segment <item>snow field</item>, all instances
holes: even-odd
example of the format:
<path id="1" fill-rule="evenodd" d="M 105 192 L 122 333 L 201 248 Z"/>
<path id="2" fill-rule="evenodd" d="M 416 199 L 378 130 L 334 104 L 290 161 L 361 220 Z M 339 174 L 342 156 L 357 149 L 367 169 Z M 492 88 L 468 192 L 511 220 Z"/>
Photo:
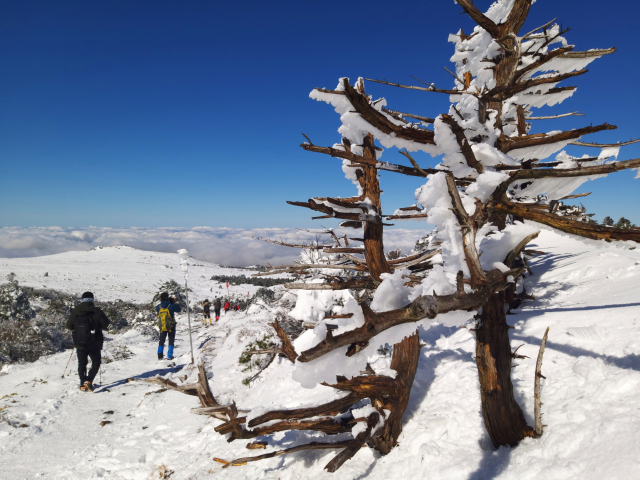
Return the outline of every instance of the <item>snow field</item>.
<path id="1" fill-rule="evenodd" d="M 517 353 L 530 357 L 514 360 L 513 377 L 515 394 L 529 423 L 533 425 L 533 388 L 535 361 L 545 327 L 551 327 L 542 369 L 542 391 L 544 434 L 540 439 L 527 439 L 516 447 L 494 450 L 485 431 L 481 415 L 473 333 L 466 328 L 438 323 L 418 327 L 424 346 L 398 446 L 385 458 L 365 447 L 339 469 L 340 479 L 394 479 L 417 478 L 444 479 L 640 479 L 640 349 L 638 288 L 640 284 L 640 252 L 602 243 L 596 246 L 543 230 L 532 247 L 548 253 L 531 261 L 534 276 L 525 278 L 526 287 L 536 298 L 508 317 L 513 348 L 525 344 Z M 189 357 L 185 315 L 179 315 L 175 369 L 155 359 L 155 345 L 132 330 L 107 342 L 103 357 L 119 346 L 126 346 L 134 356 L 102 365 L 103 385 L 93 394 L 79 394 L 75 374 L 59 379 L 70 352 L 45 357 L 32 364 L 6 366 L 0 374 L 0 396 L 17 393 L 0 401 L 1 412 L 14 426 L 0 423 L 0 455 L 3 460 L 3 478 L 125 479 L 154 478 L 162 465 L 173 471 L 172 479 L 228 478 L 233 479 L 312 479 L 337 478 L 322 469 L 336 451 L 302 452 L 225 469 L 213 457 L 227 460 L 274 451 L 321 438 L 310 432 L 285 432 L 269 437 L 267 451 L 247 451 L 244 441 L 228 442 L 213 430 L 221 421 L 190 413 L 191 408 L 199 406 L 198 399 L 171 390 L 155 394 L 161 386 L 125 379 L 160 374 L 179 383 L 195 381 L 195 370 L 188 366 Z M 213 327 L 202 327 L 200 314 L 194 319 L 194 347 L 200 360 L 205 362 L 213 394 L 220 403 L 235 401 L 248 420 L 268 410 L 318 405 L 343 395 L 331 388 L 319 385 L 307 390 L 291 378 L 296 367 L 280 357 L 248 388 L 241 381 L 249 375 L 237 361 L 247 344 L 272 332 L 266 324 L 274 313 L 271 307 L 257 304 L 246 312 L 228 313 Z M 360 352 L 362 367 L 369 360 L 376 371 L 381 371 L 390 356 Z M 193 279 L 195 291 L 207 291 Z M 299 351 L 304 338 L 293 343 Z M 13 265 L 18 278 L 25 274 Z M 121 262 L 112 267 L 118 274 Z M 101 427 L 102 420 L 113 421 Z"/>

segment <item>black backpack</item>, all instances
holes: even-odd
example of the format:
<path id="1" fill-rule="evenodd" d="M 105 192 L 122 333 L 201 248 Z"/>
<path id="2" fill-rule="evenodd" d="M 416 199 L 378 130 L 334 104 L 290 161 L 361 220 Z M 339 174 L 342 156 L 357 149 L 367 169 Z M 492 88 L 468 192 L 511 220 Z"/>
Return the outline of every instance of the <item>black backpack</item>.
<path id="1" fill-rule="evenodd" d="M 95 322 L 93 318 L 93 313 L 90 312 L 76 318 L 74 332 L 73 331 L 74 342 L 77 346 L 85 349 L 93 347 L 97 344 L 97 338 Z"/>

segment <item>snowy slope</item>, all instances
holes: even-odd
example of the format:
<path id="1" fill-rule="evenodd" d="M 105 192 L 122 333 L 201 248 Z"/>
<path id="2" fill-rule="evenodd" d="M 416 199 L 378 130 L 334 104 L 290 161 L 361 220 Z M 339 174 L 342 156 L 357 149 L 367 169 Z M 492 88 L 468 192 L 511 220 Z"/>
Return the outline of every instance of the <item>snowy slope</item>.
<path id="1" fill-rule="evenodd" d="M 148 303 L 157 291 L 156 286 L 170 280 L 176 280 L 180 285 L 184 283 L 180 265 L 180 257 L 176 254 L 145 251 L 125 246 L 96 247 L 89 251 L 68 252 L 47 256 L 24 258 L 0 258 L 0 279 L 4 279 L 11 272 L 15 272 L 20 285 L 38 288 L 47 288 L 73 294 L 80 294 L 85 291 L 92 291 L 97 299 L 106 301 L 118 299 L 136 303 Z M 195 292 L 195 300 L 203 300 L 207 297 L 226 294 L 226 285 L 209 281 L 212 275 L 249 275 L 256 272 L 243 269 L 225 268 L 212 263 L 189 258 L 189 288 Z M 229 293 L 239 295 L 254 294 L 260 287 L 252 286 L 229 286 Z"/>
<path id="2" fill-rule="evenodd" d="M 543 421 L 547 426 L 541 439 L 527 439 L 515 448 L 493 449 L 482 423 L 472 331 L 435 324 L 419 331 L 425 343 L 398 447 L 384 458 L 364 447 L 334 475 L 322 471 L 334 452 L 304 452 L 225 469 L 211 458 L 231 459 L 265 452 L 245 450 L 243 441 L 229 443 L 212 429 L 221 422 L 189 413 L 189 409 L 199 405 L 197 398 L 172 391 L 157 393 L 159 386 L 125 379 L 162 374 L 177 381 L 195 375 L 188 365 L 188 341 L 181 316 L 176 352 L 180 356 L 173 369 L 155 359 L 155 347 L 132 330 L 107 342 L 105 356 L 125 345 L 134 356 L 103 365 L 103 385 L 94 395 L 77 393 L 75 376 L 59 378 L 70 353 L 55 354 L 33 364 L 6 366 L 0 377 L 0 395 L 17 394 L 0 400 L 7 422 L 0 424 L 0 453 L 3 478 L 126 479 L 157 478 L 161 464 L 174 471 L 172 479 L 226 478 L 303 479 L 341 478 L 398 479 L 422 478 L 439 479 L 640 479 L 640 313 L 640 252 L 603 244 L 600 248 L 543 230 L 535 246 L 548 254 L 531 262 L 535 276 L 526 278 L 527 290 L 537 297 L 510 318 L 512 347 L 525 344 L 518 352 L 531 358 L 519 360 L 513 371 L 515 395 L 532 424 L 534 359 L 545 327 L 551 326 L 543 367 Z M 241 383 L 247 374 L 237 360 L 246 343 L 270 331 L 264 322 L 275 312 L 257 304 L 247 312 L 226 314 L 218 325 L 205 328 L 198 323 L 194 343 L 210 374 L 210 387 L 221 404 L 234 400 L 250 419 L 268 408 L 318 404 L 336 397 L 334 389 L 320 386 L 308 391 L 291 380 L 292 366 L 280 358 L 249 388 Z M 271 440 L 267 451 L 310 441 L 306 432 L 286 432 Z M 33 264 L 2 260 L 2 269 L 13 270 L 26 285 L 38 277 Z M 127 287 L 141 293 L 160 278 L 150 271 Z M 125 285 L 124 266 L 111 266 L 118 277 L 109 277 L 109 284 Z M 77 261 L 67 275 L 75 274 L 69 284 L 80 281 L 81 267 Z M 107 292 L 107 280 L 92 288 Z M 166 271 L 179 279 L 178 269 Z M 206 294 L 206 284 L 194 287 Z M 103 256 L 105 272 L 109 261 Z M 113 422 L 101 427 L 103 419 Z"/>

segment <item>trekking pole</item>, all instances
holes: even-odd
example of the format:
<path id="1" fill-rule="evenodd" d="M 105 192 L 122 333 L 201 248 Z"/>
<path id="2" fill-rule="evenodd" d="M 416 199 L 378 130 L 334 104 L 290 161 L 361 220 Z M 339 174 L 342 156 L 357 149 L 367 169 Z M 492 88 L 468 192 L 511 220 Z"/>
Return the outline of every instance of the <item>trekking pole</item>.
<path id="1" fill-rule="evenodd" d="M 66 365 L 65 369 L 61 378 L 64 378 L 65 372 L 66 374 L 66 369 L 67 369 L 71 359 L 73 353 L 75 349 L 75 346 L 74 346 L 71 353 L 68 361 Z"/>
<path id="2" fill-rule="evenodd" d="M 99 368 L 100 376 L 100 385 L 102 386 L 101 371 L 101 364 Z"/>

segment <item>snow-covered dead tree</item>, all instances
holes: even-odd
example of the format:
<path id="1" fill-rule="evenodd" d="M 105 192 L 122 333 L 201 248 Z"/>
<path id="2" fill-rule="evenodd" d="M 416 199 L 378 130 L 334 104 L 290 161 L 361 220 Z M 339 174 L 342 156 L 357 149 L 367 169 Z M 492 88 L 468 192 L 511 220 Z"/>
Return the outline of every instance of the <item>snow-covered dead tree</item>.
<path id="1" fill-rule="evenodd" d="M 640 168 L 640 160 L 608 161 L 618 155 L 620 144 L 602 145 L 578 140 L 585 135 L 617 128 L 609 124 L 534 134 L 533 121 L 575 115 L 575 111 L 548 117 L 533 117 L 532 109 L 559 104 L 574 93 L 576 86 L 558 86 L 561 81 L 585 74 L 588 63 L 616 49 L 577 51 L 561 36 L 567 32 L 553 21 L 521 34 L 532 0 L 497 0 L 484 14 L 469 0 L 456 1 L 477 24 L 471 35 L 460 30 L 448 38 L 455 45 L 455 86 L 445 90 L 432 85 L 412 86 L 376 80 L 380 84 L 416 90 L 416 94 L 447 94 L 452 102 L 449 111 L 434 117 L 390 110 L 384 99 L 374 100 L 366 94 L 362 77 L 353 84 L 343 77 L 335 90 L 314 89 L 311 98 L 331 104 L 340 116 L 342 142 L 326 147 L 303 142 L 302 149 L 342 159 L 345 174 L 357 186 L 358 195 L 347 198 L 318 197 L 289 203 L 320 212 L 318 218 L 341 218 L 341 226 L 363 230 L 358 236 L 339 238 L 332 232 L 334 244 L 315 248 L 320 254 L 313 263 L 274 268 L 268 273 L 293 272 L 322 281 L 292 283 L 291 288 L 322 290 L 350 290 L 358 302 L 344 307 L 345 318 L 323 331 L 318 328 L 300 346 L 294 378 L 312 387 L 320 371 L 338 375 L 336 384 L 324 384 L 350 393 L 341 399 L 315 408 L 271 412 L 249 421 L 248 428 L 279 419 L 279 423 L 247 430 L 236 417 L 218 428 L 235 439 L 294 429 L 313 430 L 327 434 L 351 432 L 354 423 L 364 423 L 349 444 L 326 468 L 333 472 L 366 442 L 385 455 L 396 444 L 420 354 L 416 325 L 428 325 L 433 318 L 470 318 L 475 314 L 476 355 L 484 422 L 494 446 L 515 445 L 526 436 L 536 436 L 515 399 L 511 379 L 512 356 L 505 310 L 515 299 L 516 283 L 528 267 L 522 255 L 526 245 L 537 236 L 541 225 L 593 240 L 640 242 L 640 229 L 611 228 L 559 213 L 558 202 L 580 195 L 571 195 L 582 183 L 620 170 Z M 382 170 L 426 178 L 426 184 L 416 192 L 416 203 L 386 216 L 387 220 L 425 220 L 437 226 L 437 238 L 427 242 L 435 248 L 419 249 L 411 256 L 390 260 L 384 255 L 383 236 L 384 219 L 378 173 Z M 390 368 L 396 374 L 376 374 L 366 362 L 367 355 L 383 344 L 395 344 Z M 398 148 L 412 166 L 382 162 L 382 148 Z M 561 149 L 568 145 L 602 148 L 598 156 L 571 157 Z M 417 150 L 441 157 L 439 164 L 429 168 L 419 166 L 410 153 Z M 370 410 L 357 419 L 346 415 L 360 399 L 370 399 Z M 330 448 L 330 444 L 312 444 L 307 448 Z M 337 442 L 334 448 L 345 448 L 345 442 Z M 543 161 L 558 151 L 554 161 Z"/>

